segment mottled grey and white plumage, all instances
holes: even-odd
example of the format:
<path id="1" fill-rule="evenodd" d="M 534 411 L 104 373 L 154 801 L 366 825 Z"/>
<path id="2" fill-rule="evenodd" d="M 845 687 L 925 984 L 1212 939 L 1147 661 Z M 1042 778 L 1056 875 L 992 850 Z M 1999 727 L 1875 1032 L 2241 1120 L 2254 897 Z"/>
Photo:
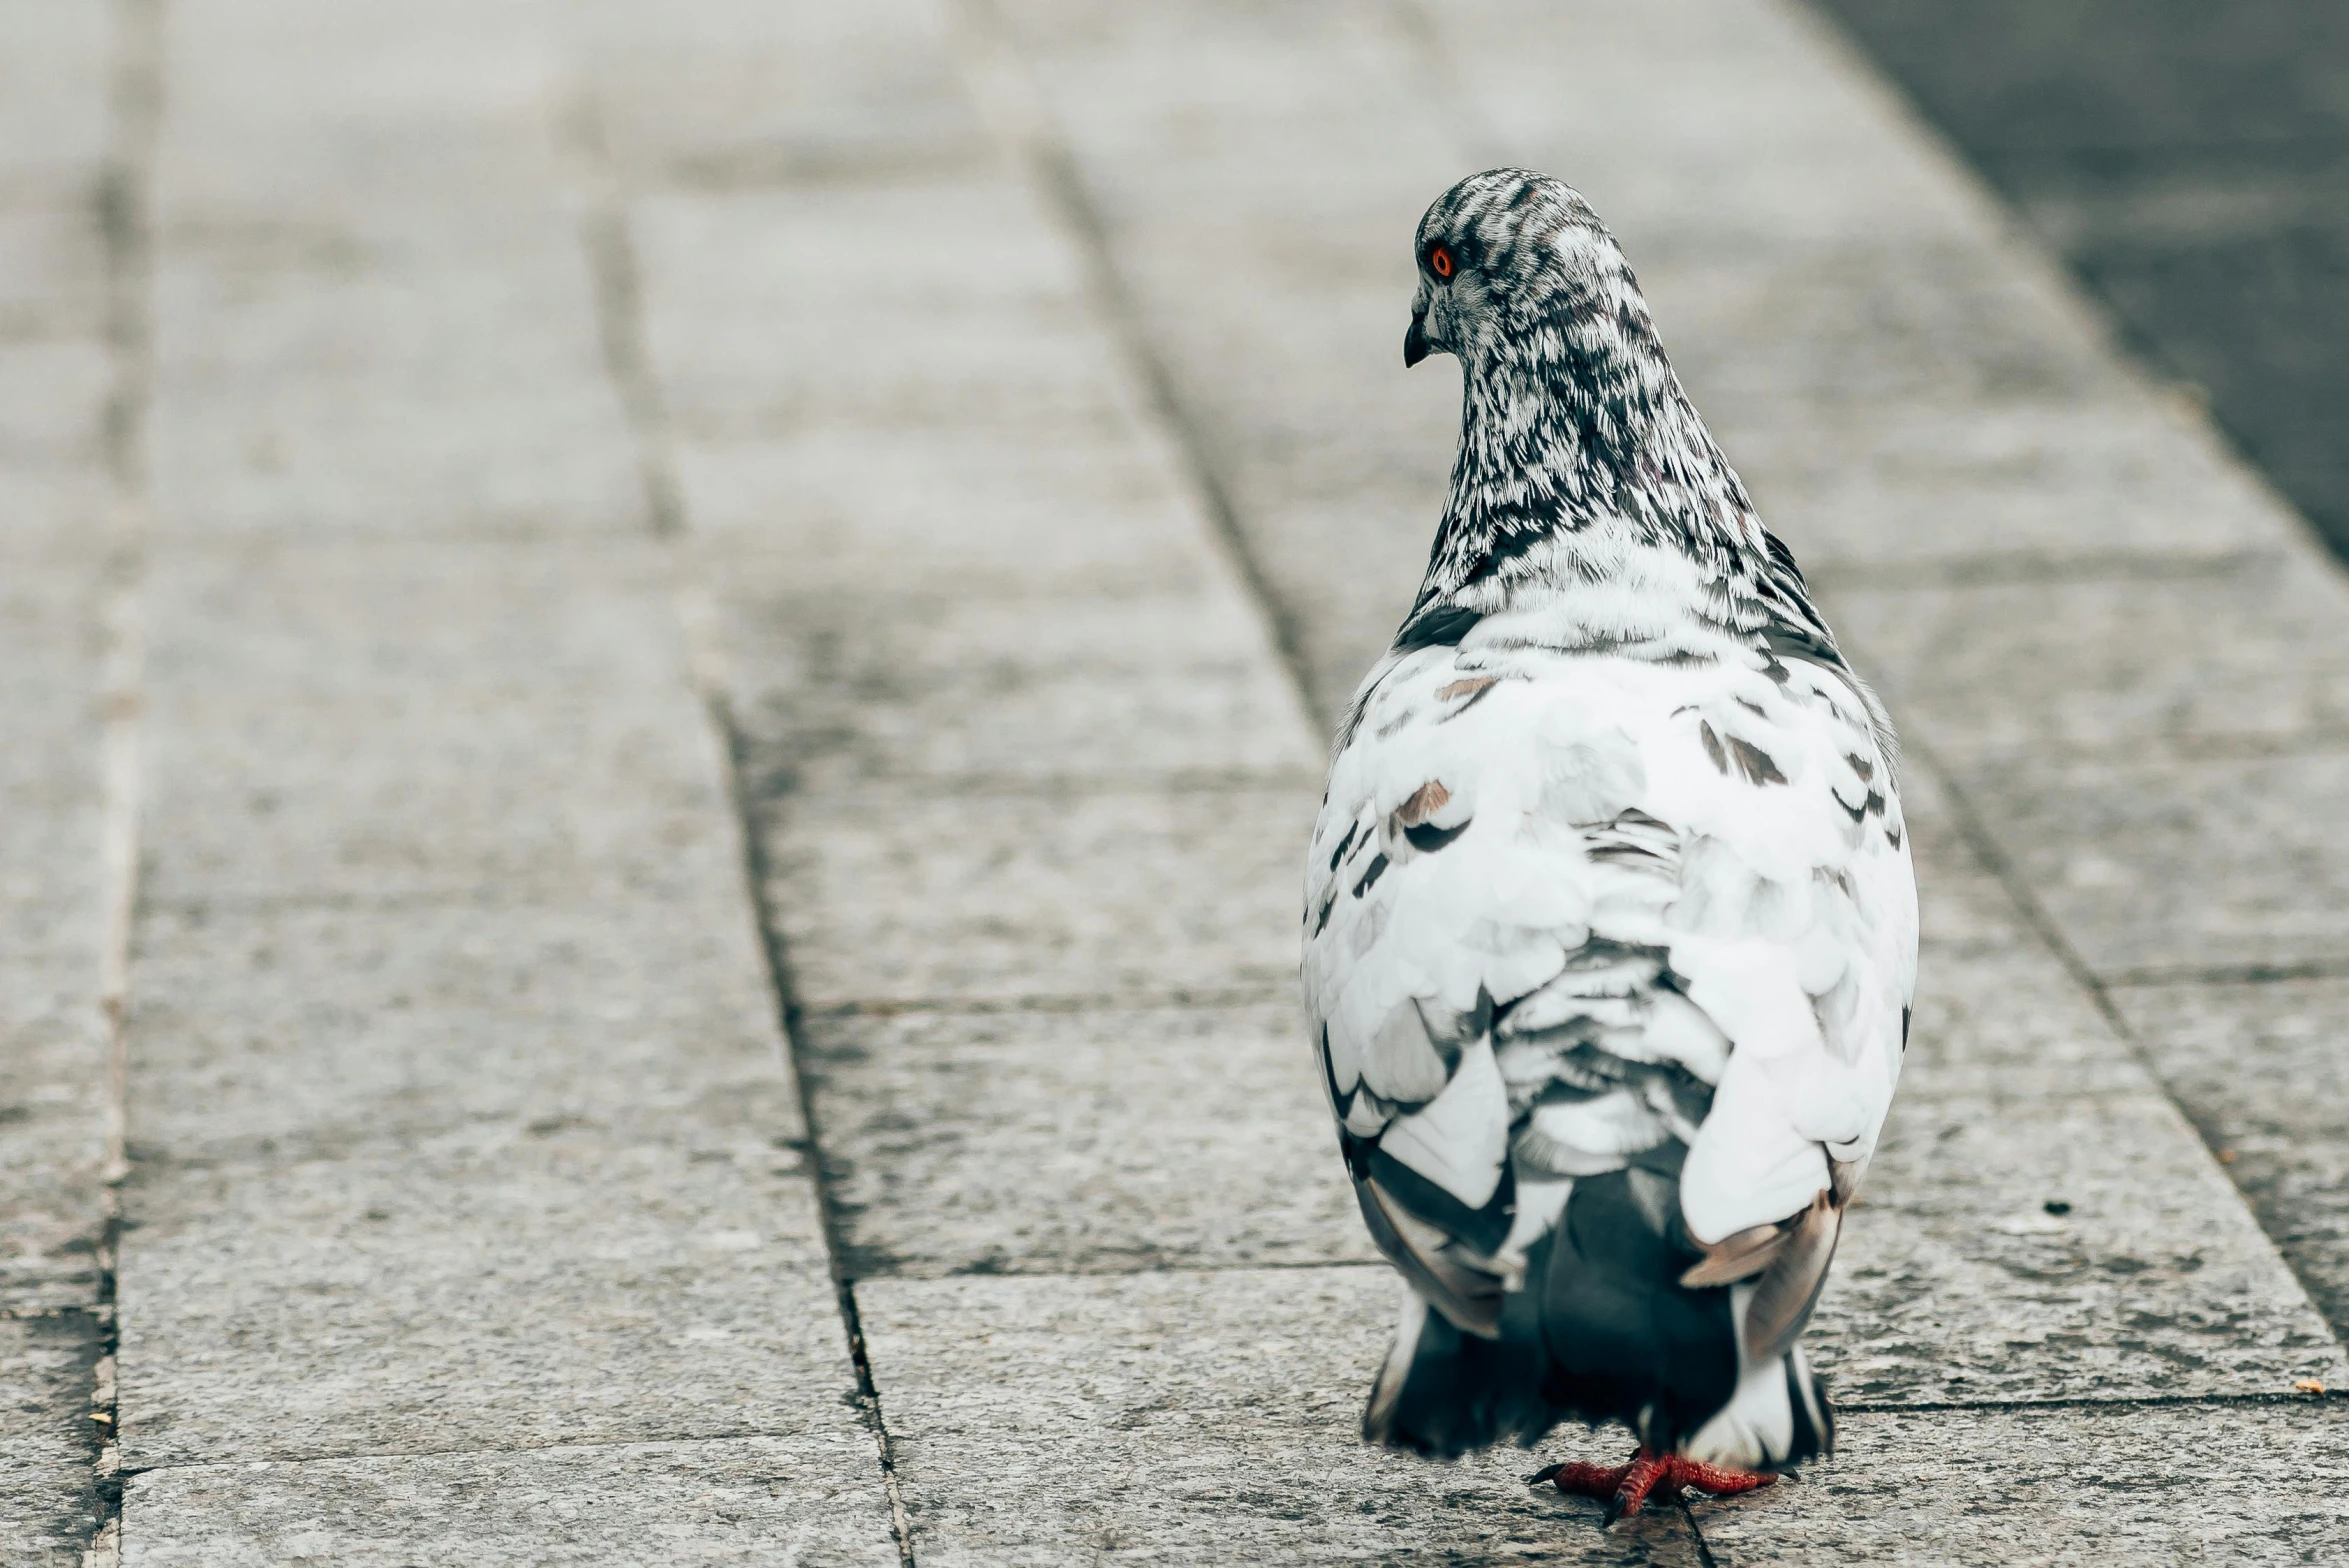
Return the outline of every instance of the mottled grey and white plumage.
<path id="1" fill-rule="evenodd" d="M 1618 245 L 1577 193 L 1547 176 L 1504 168 L 1466 179 L 1431 206 L 1416 235 L 1421 276 L 1405 358 L 1450 351 L 1464 367 L 1463 423 L 1450 493 L 1418 600 L 1342 724 L 1308 865 L 1303 974 L 1319 1063 L 1366 1223 L 1409 1283 L 1399 1333 L 1364 1416 L 1371 1439 L 1447 1456 L 1507 1438 L 1530 1443 L 1564 1418 L 1623 1419 L 1651 1451 L 1746 1468 L 1782 1467 L 1828 1446 L 1831 1418 L 1797 1344 L 1889 1105 L 1901 1060 L 1915 972 L 1916 904 L 1890 728 L 1679 385 Z"/>

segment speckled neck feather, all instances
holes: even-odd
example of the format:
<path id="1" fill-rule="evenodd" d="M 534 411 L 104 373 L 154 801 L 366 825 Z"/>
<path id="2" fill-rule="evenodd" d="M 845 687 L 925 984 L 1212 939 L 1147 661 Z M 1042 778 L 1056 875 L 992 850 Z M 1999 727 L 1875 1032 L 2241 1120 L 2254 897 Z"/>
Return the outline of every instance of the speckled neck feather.
<path id="1" fill-rule="evenodd" d="M 1763 529 L 1746 491 L 1687 397 L 1660 344 L 1644 296 L 1614 239 L 1578 193 L 1548 177 L 1519 170 L 1497 170 L 1465 180 L 1433 205 L 1419 227 L 1419 249 L 1439 241 L 1463 253 L 1445 314 L 1464 380 L 1462 430 L 1448 499 L 1409 628 L 1437 617 L 1489 614 L 1522 599 L 1525 588 L 1564 589 L 1660 575 L 1642 568 L 1641 557 L 1668 551 L 1684 563 L 1668 575 L 1691 585 L 1687 614 L 1732 637 L 1787 620 L 1826 637 L 1787 552 Z"/>

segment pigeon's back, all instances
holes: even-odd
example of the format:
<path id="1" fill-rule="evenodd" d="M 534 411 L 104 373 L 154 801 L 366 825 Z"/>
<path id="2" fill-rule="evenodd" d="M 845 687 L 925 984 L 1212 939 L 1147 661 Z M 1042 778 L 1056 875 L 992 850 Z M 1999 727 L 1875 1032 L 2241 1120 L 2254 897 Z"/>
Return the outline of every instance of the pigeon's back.
<path id="1" fill-rule="evenodd" d="M 1578 312 L 1606 315 L 1606 291 L 1569 266 L 1546 311 L 1523 312 L 1502 268 L 1512 241 L 1573 255 L 1572 242 L 1507 227 L 1535 203 L 1501 170 L 1455 189 L 1422 223 L 1423 291 L 1412 333 L 1461 354 L 1469 381 L 1460 470 L 1420 604 L 1348 714 L 1308 860 L 1303 976 L 1322 1072 L 1366 1223 L 1408 1281 L 1403 1321 L 1364 1418 L 1371 1439 L 1446 1456 L 1506 1438 L 1530 1442 L 1566 1417 L 1624 1420 L 1651 1452 L 1752 1469 L 1786 1465 L 1827 1446 L 1831 1419 L 1797 1344 L 1894 1092 L 1914 983 L 1916 906 L 1889 729 L 1661 363 L 1617 368 L 1611 425 L 1630 437 L 1603 450 L 1568 393 L 1611 371 L 1572 357 Z M 1548 181 L 1537 193 L 1580 218 L 1579 198 Z M 1479 397 L 1506 438 L 1479 441 Z M 1474 268 L 1488 293 L 1443 294 Z"/>

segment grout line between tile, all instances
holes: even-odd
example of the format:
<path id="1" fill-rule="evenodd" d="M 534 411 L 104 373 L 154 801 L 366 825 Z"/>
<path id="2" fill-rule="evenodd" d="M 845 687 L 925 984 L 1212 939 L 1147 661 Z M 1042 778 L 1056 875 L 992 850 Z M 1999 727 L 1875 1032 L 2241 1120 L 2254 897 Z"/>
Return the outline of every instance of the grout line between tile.
<path id="1" fill-rule="evenodd" d="M 862 1332 L 853 1280 L 844 1272 L 845 1242 L 805 1065 L 800 1020 L 770 874 L 746 782 L 751 748 L 733 709 L 714 603 L 693 556 L 667 412 L 644 336 L 642 280 L 621 190 L 595 100 L 584 93 L 569 105 L 561 131 L 586 194 L 580 232 L 594 280 L 597 315 L 608 367 L 635 437 L 650 530 L 667 547 L 674 600 L 691 675 L 709 722 L 738 840 L 739 861 L 809 1145 L 808 1165 L 824 1234 L 826 1255 L 856 1386 L 856 1403 L 872 1436 L 902 1568 L 916 1565 L 912 1531 L 897 1473 L 894 1445 Z"/>
<path id="2" fill-rule="evenodd" d="M 2119 1040 L 2123 1041 L 2180 1123 L 2203 1149 L 2210 1168 L 2226 1180 L 2246 1224 L 2268 1244 L 2269 1250 L 2301 1290 L 2310 1311 L 2334 1339 L 2336 1349 L 2343 1349 L 2341 1325 L 2332 1323 L 2316 1305 L 2317 1291 L 2267 1230 L 2200 1127 L 2180 1103 L 2165 1074 L 2113 1000 L 2107 982 L 2088 964 L 1990 829 L 1961 780 L 1925 740 L 1909 736 L 1906 746 L 1915 764 L 1931 771 L 1949 797 L 1951 816 L 1961 836 L 2000 883 L 2017 913 L 2080 987 Z"/>
<path id="3" fill-rule="evenodd" d="M 1086 275 L 1086 291 L 1134 390 L 1140 393 L 1142 420 L 1157 427 L 1184 481 L 1212 527 L 1214 538 L 1270 631 L 1271 640 L 1307 713 L 1321 712 L 1300 623 L 1283 603 L 1239 521 L 1237 505 L 1212 457 L 1211 442 L 1184 404 L 1164 361 L 1151 346 L 1138 304 L 1115 265 L 1105 222 L 1087 193 L 1065 141 L 1051 124 L 1043 97 L 993 0 L 955 0 L 956 52 L 971 97 L 984 120 L 1021 166 L 1064 230 Z"/>
<path id="4" fill-rule="evenodd" d="M 130 1172 L 128 1030 L 133 925 L 138 909 L 146 656 L 144 592 L 148 568 L 149 490 L 145 445 L 152 390 L 153 179 L 162 112 L 163 0 L 116 0 L 108 149 L 94 199 L 104 265 L 105 328 L 110 364 L 101 451 L 111 495 L 105 529 L 104 573 L 97 616 L 100 831 L 98 866 L 101 938 L 98 990 L 106 1073 L 103 1221 L 97 1248 L 98 1282 L 91 1316 L 97 1340 L 87 1421 L 98 1507 L 82 1568 L 116 1568 L 123 1552 L 119 1382 L 119 1255 L 124 1226 L 122 1186 Z"/>

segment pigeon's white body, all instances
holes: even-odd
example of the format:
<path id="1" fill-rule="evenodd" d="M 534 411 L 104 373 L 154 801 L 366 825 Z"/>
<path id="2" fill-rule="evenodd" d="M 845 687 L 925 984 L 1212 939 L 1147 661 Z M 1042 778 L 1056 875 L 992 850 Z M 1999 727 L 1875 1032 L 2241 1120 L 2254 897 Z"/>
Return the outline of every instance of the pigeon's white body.
<path id="1" fill-rule="evenodd" d="M 1745 516 L 1757 563 L 1727 590 L 1670 535 L 1608 526 L 1606 516 L 1511 546 L 1504 564 L 1444 581 L 1444 539 L 1416 617 L 1364 684 L 1339 740 L 1308 863 L 1303 973 L 1320 1066 L 1367 1222 L 1411 1284 L 1401 1334 L 1365 1419 L 1372 1437 L 1443 1454 L 1508 1437 L 1530 1442 L 1562 1416 L 1621 1417 L 1656 1449 L 1743 1468 L 1783 1464 L 1827 1445 L 1826 1407 L 1795 1346 L 1894 1093 L 1915 977 L 1916 904 L 1889 727 L 1808 606 L 1790 560 Z"/>

